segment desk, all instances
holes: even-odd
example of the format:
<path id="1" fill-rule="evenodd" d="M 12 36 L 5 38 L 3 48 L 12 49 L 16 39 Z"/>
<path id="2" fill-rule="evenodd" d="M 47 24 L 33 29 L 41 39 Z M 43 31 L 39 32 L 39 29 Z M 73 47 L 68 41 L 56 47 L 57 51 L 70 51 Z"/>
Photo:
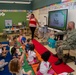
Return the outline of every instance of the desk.
<path id="1" fill-rule="evenodd" d="M 3 32 L 6 33 L 12 33 L 20 31 L 18 30 L 20 29 L 12 29 L 14 30 L 10 29 L 3 29 Z"/>

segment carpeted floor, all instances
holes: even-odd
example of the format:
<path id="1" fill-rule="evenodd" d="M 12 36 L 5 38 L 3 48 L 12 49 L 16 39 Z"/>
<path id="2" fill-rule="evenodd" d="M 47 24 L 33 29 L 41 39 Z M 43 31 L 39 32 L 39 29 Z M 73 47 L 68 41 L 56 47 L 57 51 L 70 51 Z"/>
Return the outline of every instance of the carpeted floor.
<path id="1" fill-rule="evenodd" d="M 54 63 L 59 59 L 55 57 L 54 57 L 52 53 L 50 54 L 52 54 L 49 59 L 49 61 L 52 65 L 53 70 L 58 74 L 62 73 L 63 72 L 68 72 L 69 73 L 74 71 L 72 68 L 67 65 L 66 65 L 63 63 L 59 65 L 55 65 Z M 33 42 L 35 46 L 35 48 L 40 55 L 44 53 L 46 50 L 47 52 L 47 48 L 46 48 L 36 40 L 33 40 Z"/>

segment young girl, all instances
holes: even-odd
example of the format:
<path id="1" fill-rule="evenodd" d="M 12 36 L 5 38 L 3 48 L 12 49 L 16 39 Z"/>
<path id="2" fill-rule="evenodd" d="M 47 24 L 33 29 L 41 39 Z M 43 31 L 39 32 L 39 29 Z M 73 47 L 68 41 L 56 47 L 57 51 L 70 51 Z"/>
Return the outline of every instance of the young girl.
<path id="1" fill-rule="evenodd" d="M 33 64 L 38 63 L 38 58 L 37 60 L 36 53 L 34 51 L 35 46 L 33 45 L 35 44 L 31 44 L 30 46 L 30 50 L 28 51 L 28 55 L 27 62 L 28 60 L 29 64 Z"/>
<path id="2" fill-rule="evenodd" d="M 26 38 L 24 33 L 21 40 L 22 45 L 23 44 L 27 43 L 26 42 Z"/>
<path id="3" fill-rule="evenodd" d="M 50 56 L 51 55 L 49 51 L 46 51 L 46 52 L 41 55 L 41 56 L 43 60 L 39 65 L 38 69 L 36 70 L 38 71 L 37 74 L 38 75 L 54 75 L 54 71 L 49 69 L 51 68 L 51 66 L 49 62 L 48 61 L 48 60 Z"/>
<path id="4" fill-rule="evenodd" d="M 17 52 L 15 47 L 13 47 L 12 46 L 11 51 L 12 58 L 17 58 L 18 56 Z"/>
<path id="5" fill-rule="evenodd" d="M 26 54 L 30 49 L 30 46 L 31 42 L 30 41 L 32 40 L 28 39 L 27 40 L 27 41 L 25 45 Z"/>
<path id="6" fill-rule="evenodd" d="M 22 68 L 22 63 L 24 56 L 25 52 L 24 51 L 20 59 L 16 58 L 12 59 L 9 64 L 9 69 L 12 74 L 17 75 L 32 75 L 31 71 L 25 72 Z"/>
<path id="7" fill-rule="evenodd" d="M 2 49 L 4 46 L 8 46 L 8 44 L 2 44 L 0 41 L 0 58 L 2 55 L 2 51 L 3 53 Z"/>
<path id="8" fill-rule="evenodd" d="M 11 48 L 11 53 L 13 58 L 14 57 L 18 58 L 19 55 L 21 55 L 21 51 L 20 53 L 19 48 L 17 44 L 15 45 Z"/>

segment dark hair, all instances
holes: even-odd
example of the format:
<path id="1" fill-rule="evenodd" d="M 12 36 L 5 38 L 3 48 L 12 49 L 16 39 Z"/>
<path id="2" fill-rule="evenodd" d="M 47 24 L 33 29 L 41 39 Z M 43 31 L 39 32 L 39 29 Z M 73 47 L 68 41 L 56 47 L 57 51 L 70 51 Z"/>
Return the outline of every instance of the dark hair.
<path id="1" fill-rule="evenodd" d="M 14 40 L 18 37 L 14 36 L 13 39 Z"/>
<path id="2" fill-rule="evenodd" d="M 16 48 L 14 47 L 12 47 L 11 52 L 12 56 L 15 54 L 16 50 Z"/>
<path id="3" fill-rule="evenodd" d="M 20 35 L 16 35 L 17 39 L 19 36 Z"/>
<path id="4" fill-rule="evenodd" d="M 33 51 L 34 51 L 35 46 L 33 45 L 35 44 L 31 44 L 30 46 L 30 50 Z"/>
<path id="5" fill-rule="evenodd" d="M 3 50 L 5 49 L 3 48 L 7 46 L 4 46 L 3 45 L 2 50 Z"/>
<path id="6" fill-rule="evenodd" d="M 27 39 L 27 42 L 30 42 L 31 39 L 29 39 L 31 38 Z"/>
<path id="7" fill-rule="evenodd" d="M 34 18 L 35 17 L 33 13 L 31 14 Z"/>
<path id="8" fill-rule="evenodd" d="M 41 56 L 41 57 L 44 61 L 48 61 L 48 60 L 51 55 L 52 54 L 48 51 L 44 52 Z"/>
<path id="9" fill-rule="evenodd" d="M 0 44 L 2 44 L 1 41 Z"/>

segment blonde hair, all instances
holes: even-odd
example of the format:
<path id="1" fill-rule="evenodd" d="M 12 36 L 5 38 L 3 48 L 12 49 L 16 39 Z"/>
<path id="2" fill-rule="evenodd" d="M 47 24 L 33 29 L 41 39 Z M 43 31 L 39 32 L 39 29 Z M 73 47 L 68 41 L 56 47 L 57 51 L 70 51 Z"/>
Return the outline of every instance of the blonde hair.
<path id="1" fill-rule="evenodd" d="M 19 73 L 19 71 L 21 67 L 19 63 L 19 59 L 15 58 L 11 60 L 9 64 L 9 69 L 11 73 Z"/>

